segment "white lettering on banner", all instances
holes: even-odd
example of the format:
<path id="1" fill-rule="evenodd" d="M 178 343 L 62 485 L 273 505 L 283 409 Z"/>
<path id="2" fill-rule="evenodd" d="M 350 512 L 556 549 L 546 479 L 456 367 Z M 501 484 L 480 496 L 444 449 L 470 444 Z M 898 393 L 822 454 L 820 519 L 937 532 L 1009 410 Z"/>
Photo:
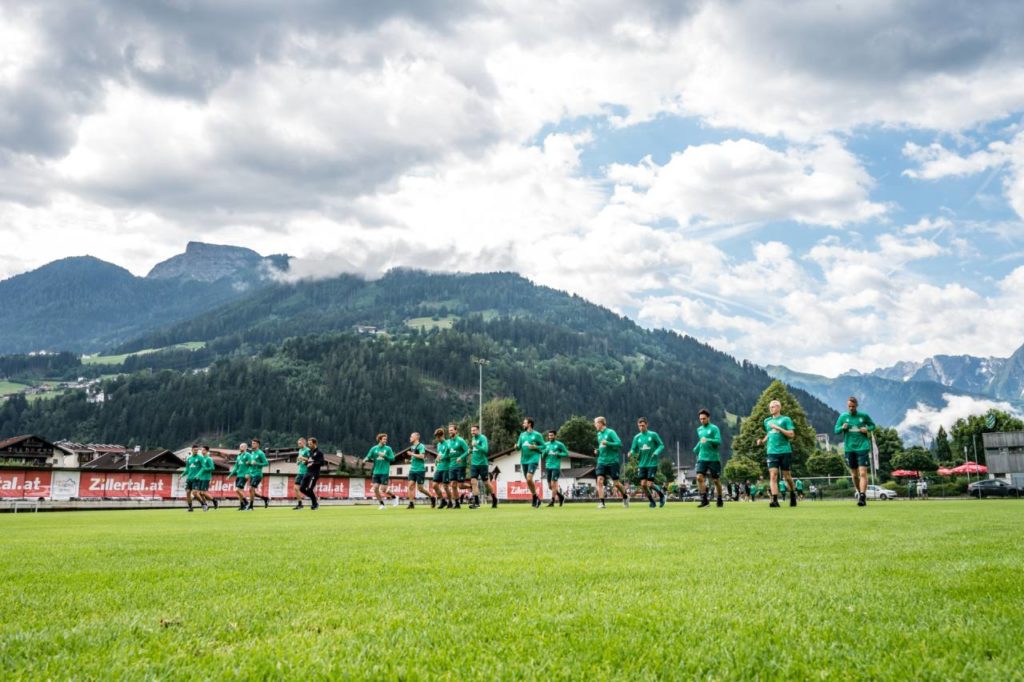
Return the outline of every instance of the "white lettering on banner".
<path id="1" fill-rule="evenodd" d="M 137 481 L 125 481 L 93 477 L 88 490 L 102 492 L 106 491 L 121 492 L 162 492 L 164 489 L 164 480 L 159 480 L 147 482 L 143 480 Z"/>
<path id="2" fill-rule="evenodd" d="M 20 487 L 18 483 L 19 477 L 15 476 L 11 478 L 4 480 L 0 480 L 0 490 L 9 491 L 18 490 Z"/>

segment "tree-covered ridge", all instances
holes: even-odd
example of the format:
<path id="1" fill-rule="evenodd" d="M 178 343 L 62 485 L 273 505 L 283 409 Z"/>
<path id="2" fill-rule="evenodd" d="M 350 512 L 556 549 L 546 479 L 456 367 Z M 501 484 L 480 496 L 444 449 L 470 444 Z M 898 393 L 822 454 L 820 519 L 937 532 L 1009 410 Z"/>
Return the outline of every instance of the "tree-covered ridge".
<path id="1" fill-rule="evenodd" d="M 191 318 L 197 314 L 241 297 L 244 293 L 230 284 L 175 280 L 150 280 L 134 276 L 125 269 L 91 257 L 78 257 L 56 261 L 36 270 L 0 282 L 0 326 L 4 331 L 0 338 L 0 353 L 17 353 L 41 350 L 92 352 L 123 343 L 146 331 Z"/>
<path id="2" fill-rule="evenodd" d="M 578 325 L 606 318 L 598 333 L 584 333 L 552 321 L 522 317 L 468 317 L 449 329 L 370 337 L 347 333 L 301 336 L 263 347 L 256 357 L 238 355 L 217 360 L 205 371 L 140 371 L 105 383 L 106 403 L 90 405 L 81 394 L 30 404 L 16 396 L 0 408 L 0 433 L 35 432 L 90 441 L 122 441 L 174 447 L 199 437 L 227 444 L 258 433 L 267 441 L 289 442 L 299 435 L 315 434 L 327 445 L 359 452 L 382 429 L 404 439 L 411 430 L 424 432 L 448 421 L 476 414 L 477 370 L 470 358 L 486 357 L 485 396 L 511 396 L 544 428 L 560 426 L 569 415 L 605 415 L 620 433 L 629 434 L 636 416 L 646 415 L 671 448 L 677 440 L 686 452 L 693 446 L 697 410 L 707 406 L 724 425 L 725 412 L 745 414 L 771 379 L 761 370 L 674 333 L 645 330 L 604 310 L 597 309 L 590 321 L 581 310 Z M 812 420 L 823 428 L 833 423 L 836 414 L 805 394 L 800 396 Z"/>

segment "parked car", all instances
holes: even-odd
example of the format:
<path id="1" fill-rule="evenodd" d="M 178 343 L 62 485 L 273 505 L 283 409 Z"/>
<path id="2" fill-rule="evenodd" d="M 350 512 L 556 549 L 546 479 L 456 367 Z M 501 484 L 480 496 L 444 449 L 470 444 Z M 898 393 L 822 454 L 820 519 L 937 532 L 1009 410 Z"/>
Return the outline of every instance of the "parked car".
<path id="1" fill-rule="evenodd" d="M 1001 479 L 988 479 L 969 484 L 968 489 L 968 494 L 980 499 L 986 497 L 1012 497 L 1019 498 L 1022 493 L 1021 489 L 1012 485 Z"/>
<path id="2" fill-rule="evenodd" d="M 868 485 L 866 491 L 866 497 L 870 500 L 885 500 L 896 499 L 898 496 L 896 492 L 876 485 Z"/>

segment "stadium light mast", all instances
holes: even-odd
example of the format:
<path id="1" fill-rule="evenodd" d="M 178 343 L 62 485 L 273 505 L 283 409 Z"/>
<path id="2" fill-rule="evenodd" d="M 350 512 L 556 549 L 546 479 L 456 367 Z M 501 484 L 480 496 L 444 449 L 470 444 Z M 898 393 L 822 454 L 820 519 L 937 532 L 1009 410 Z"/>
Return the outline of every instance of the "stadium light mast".
<path id="1" fill-rule="evenodd" d="M 483 369 L 485 365 L 489 364 L 489 360 L 482 358 L 475 358 L 471 361 L 478 366 L 479 372 L 479 401 L 478 424 L 478 428 L 481 433 L 483 433 L 482 422 L 483 389 L 482 385 L 483 373 Z"/>

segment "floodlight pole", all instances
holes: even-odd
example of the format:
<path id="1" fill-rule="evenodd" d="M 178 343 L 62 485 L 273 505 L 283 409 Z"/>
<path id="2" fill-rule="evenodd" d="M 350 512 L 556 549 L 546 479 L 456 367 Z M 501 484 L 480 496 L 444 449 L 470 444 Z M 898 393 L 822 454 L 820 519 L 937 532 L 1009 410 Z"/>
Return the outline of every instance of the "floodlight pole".
<path id="1" fill-rule="evenodd" d="M 475 358 L 471 361 L 478 366 L 479 372 L 479 401 L 478 424 L 478 428 L 481 433 L 483 432 L 482 424 L 483 386 L 482 388 L 483 370 L 484 365 L 489 364 L 489 361 L 483 358 Z"/>

